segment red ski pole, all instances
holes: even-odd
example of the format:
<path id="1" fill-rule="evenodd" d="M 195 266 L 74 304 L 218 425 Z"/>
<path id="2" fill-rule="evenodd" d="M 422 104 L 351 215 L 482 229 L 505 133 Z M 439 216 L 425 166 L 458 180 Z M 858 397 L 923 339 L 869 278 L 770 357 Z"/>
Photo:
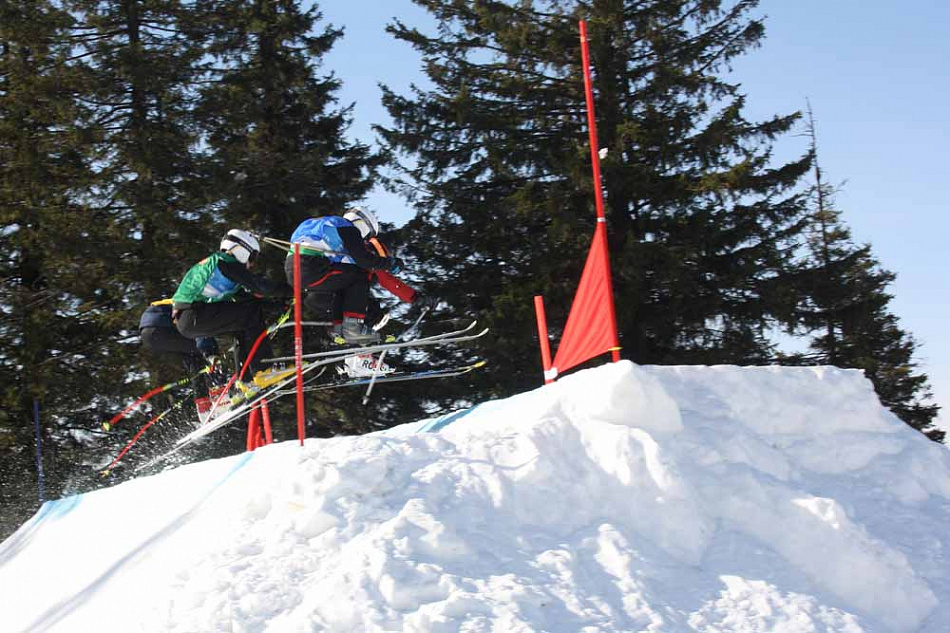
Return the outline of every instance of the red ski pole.
<path id="1" fill-rule="evenodd" d="M 210 364 L 196 374 L 162 386 L 154 388 L 140 397 L 135 401 L 110 419 L 102 424 L 103 429 L 107 431 L 111 430 L 115 423 L 122 419 L 132 412 L 149 399 L 156 395 L 177 387 L 184 386 L 202 374 L 210 373 L 213 369 L 213 364 Z"/>
<path id="2" fill-rule="evenodd" d="M 132 439 L 121 451 L 115 458 L 101 473 L 103 477 L 108 476 L 113 468 L 117 465 L 124 456 L 146 431 L 153 425 L 159 421 L 168 414 L 180 407 L 184 400 L 180 400 L 169 408 L 154 417 L 141 427 Z"/>

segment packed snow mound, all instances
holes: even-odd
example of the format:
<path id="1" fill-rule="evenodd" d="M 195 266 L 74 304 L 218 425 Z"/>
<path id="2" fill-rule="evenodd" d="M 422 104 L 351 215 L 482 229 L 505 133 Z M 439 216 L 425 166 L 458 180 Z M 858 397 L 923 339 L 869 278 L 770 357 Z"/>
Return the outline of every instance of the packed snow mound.
<path id="1" fill-rule="evenodd" d="M 405 632 L 577 631 L 740 632 L 945 632 L 950 622 L 950 580 L 944 552 L 950 547 L 950 452 L 913 431 L 883 408 L 861 372 L 829 368 L 647 367 L 621 362 L 569 375 L 541 389 L 374 435 L 276 444 L 249 454 L 189 466 L 48 505 L 0 547 L 0 595 L 5 596 L 4 631 L 262 631 Z"/>

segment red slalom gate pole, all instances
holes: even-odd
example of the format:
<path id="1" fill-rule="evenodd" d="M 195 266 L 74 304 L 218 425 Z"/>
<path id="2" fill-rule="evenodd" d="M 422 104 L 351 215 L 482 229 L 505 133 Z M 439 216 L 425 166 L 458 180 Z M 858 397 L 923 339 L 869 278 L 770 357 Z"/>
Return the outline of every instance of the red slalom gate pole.
<path id="1" fill-rule="evenodd" d="M 266 399 L 261 401 L 261 408 L 263 424 L 265 443 L 268 445 L 273 443 L 273 439 L 271 423 L 267 401 Z"/>
<path id="2" fill-rule="evenodd" d="M 534 297 L 534 301 L 540 346 L 542 357 L 543 371 L 545 384 L 551 383 L 554 379 L 551 375 L 551 353 L 546 320 L 546 316 L 542 296 L 539 295 Z"/>
<path id="3" fill-rule="evenodd" d="M 606 224 L 601 177 L 599 152 L 590 69 L 590 61 L 586 23 L 582 19 L 579 23 L 583 70 L 591 157 L 592 163 L 598 231 L 603 224 L 605 230 Z M 613 362 L 618 362 L 620 358 L 620 347 L 618 338 L 611 276 L 610 271 L 608 249 L 604 248 L 604 270 L 607 271 L 606 278 L 607 292 L 609 299 L 609 321 L 613 338 L 613 345 L 611 350 Z"/>
<path id="4" fill-rule="evenodd" d="M 302 359 L 302 303 L 300 245 L 294 244 L 293 262 L 294 274 L 294 296 L 295 306 L 294 310 L 295 328 L 295 340 L 294 344 L 295 352 L 296 386 L 297 422 L 299 443 L 303 447 L 305 434 Z"/>
<path id="5" fill-rule="evenodd" d="M 258 447 L 260 438 L 260 412 L 259 407 L 255 407 L 252 411 L 249 417 L 246 444 L 246 451 L 253 451 Z"/>

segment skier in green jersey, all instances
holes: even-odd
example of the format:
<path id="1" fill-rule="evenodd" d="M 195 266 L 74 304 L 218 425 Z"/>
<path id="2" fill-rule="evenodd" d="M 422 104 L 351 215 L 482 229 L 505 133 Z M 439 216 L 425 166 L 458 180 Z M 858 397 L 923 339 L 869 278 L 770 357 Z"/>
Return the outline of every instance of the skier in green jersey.
<path id="1" fill-rule="evenodd" d="M 259 241 L 247 231 L 232 228 L 220 243 L 220 249 L 194 265 L 185 275 L 173 297 L 173 319 L 179 332 L 185 337 L 191 339 L 228 334 L 237 337 L 239 361 L 244 363 L 253 344 L 266 328 L 260 303 L 247 293 L 267 297 L 283 298 L 292 296 L 292 289 L 284 282 L 274 282 L 251 272 L 260 250 Z M 264 340 L 247 368 L 251 377 L 260 369 L 259 360 L 273 356 L 269 341 Z"/>

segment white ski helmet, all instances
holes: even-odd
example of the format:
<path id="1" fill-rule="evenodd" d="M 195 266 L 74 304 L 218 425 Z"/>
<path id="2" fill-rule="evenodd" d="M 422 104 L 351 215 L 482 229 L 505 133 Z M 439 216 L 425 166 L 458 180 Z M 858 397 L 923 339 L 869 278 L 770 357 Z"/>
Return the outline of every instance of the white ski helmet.
<path id="1" fill-rule="evenodd" d="M 246 264 L 256 258 L 260 251 L 260 246 L 258 241 L 253 235 L 246 231 L 238 229 L 230 229 L 222 240 L 220 246 L 221 251 L 231 253 L 241 264 Z"/>
<path id="2" fill-rule="evenodd" d="M 359 229 L 362 236 L 365 239 L 377 236 L 379 229 L 379 224 L 377 218 L 369 211 L 361 207 L 352 207 L 345 213 L 343 217 L 351 222 Z"/>

